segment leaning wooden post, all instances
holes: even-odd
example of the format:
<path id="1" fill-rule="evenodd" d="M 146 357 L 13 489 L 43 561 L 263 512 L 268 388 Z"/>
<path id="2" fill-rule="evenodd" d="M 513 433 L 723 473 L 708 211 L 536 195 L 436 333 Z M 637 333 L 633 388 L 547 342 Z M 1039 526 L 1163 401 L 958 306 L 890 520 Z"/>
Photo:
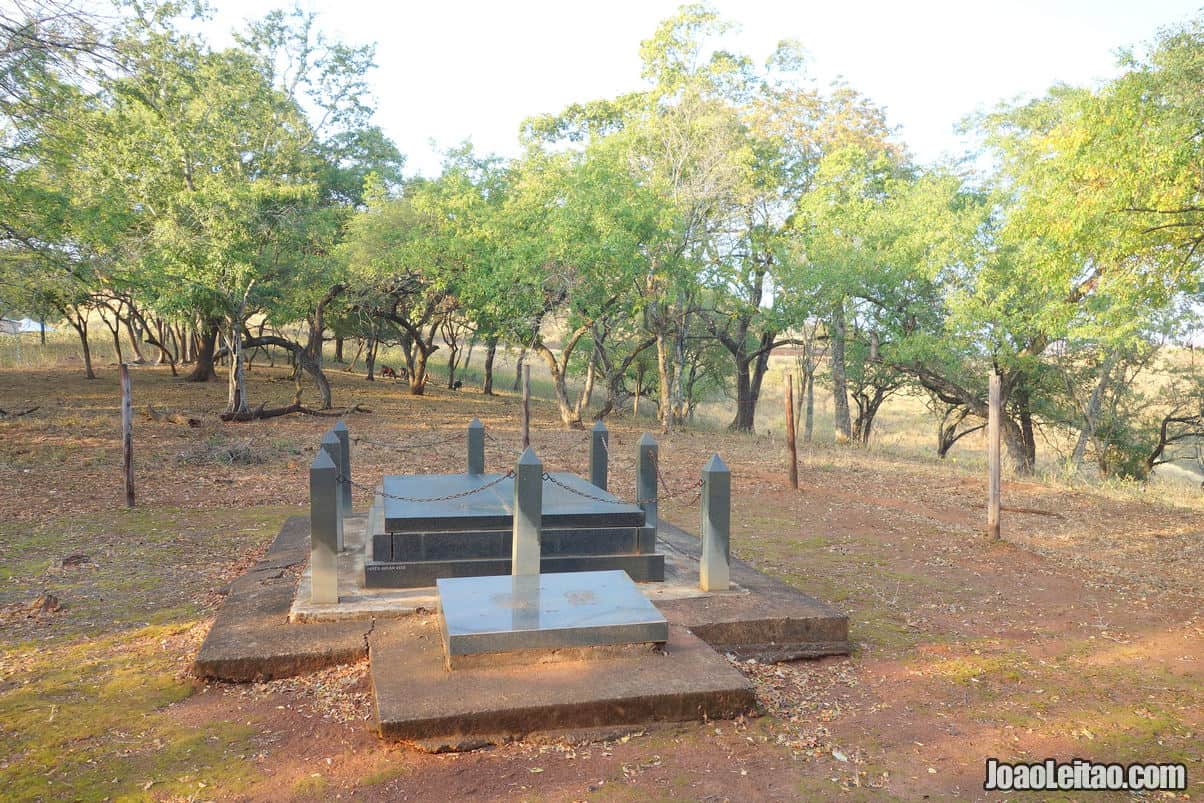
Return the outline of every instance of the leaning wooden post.
<path id="1" fill-rule="evenodd" d="M 320 448 L 310 468 L 311 582 L 311 602 L 318 604 L 334 604 L 338 602 L 337 556 L 338 552 L 339 508 L 338 468 L 328 452 Z"/>
<path id="2" fill-rule="evenodd" d="M 130 508 L 135 507 L 135 494 L 133 460 L 132 425 L 132 404 L 131 383 L 127 364 L 122 363 L 120 369 L 122 398 L 121 403 L 121 417 L 123 452 L 123 478 L 125 501 L 126 506 Z"/>
<path id="3" fill-rule="evenodd" d="M 540 536 L 542 520 L 542 495 L 543 473 L 542 463 L 531 448 L 527 447 L 520 457 L 515 468 L 514 487 L 514 513 L 512 539 L 512 576 L 539 575 L 541 553 Z"/>
<path id="4" fill-rule="evenodd" d="M 639 551 L 643 554 L 654 554 L 657 528 L 658 505 L 657 498 L 657 480 L 658 444 L 649 433 L 644 433 L 639 440 L 637 446 L 636 489 L 636 503 L 645 512 L 645 524 L 640 533 L 639 540 Z"/>
<path id="5" fill-rule="evenodd" d="M 789 462 L 789 483 L 794 490 L 798 490 L 798 468 L 795 429 L 795 420 L 793 398 L 793 376 L 788 372 L 785 376 L 786 439 Z"/>
<path id="6" fill-rule="evenodd" d="M 999 375 L 993 372 L 989 380 L 988 439 L 987 445 L 988 455 L 988 494 L 987 535 L 990 540 L 1000 540 L 1001 481 L 1001 430 L 1002 402 L 1001 379 Z"/>
<path id="7" fill-rule="evenodd" d="M 467 471 L 470 475 L 481 474 L 485 472 L 484 426 L 475 416 L 468 425 L 467 436 Z"/>
<path id="8" fill-rule="evenodd" d="M 730 471 L 716 453 L 705 466 L 702 472 L 701 517 L 701 529 L 702 551 L 700 565 L 700 588 L 705 591 L 727 591 L 730 587 Z"/>
<path id="9" fill-rule="evenodd" d="M 340 484 L 345 469 L 342 464 L 341 446 L 337 435 L 332 431 L 328 431 L 321 440 L 320 449 L 328 455 L 336 467 L 336 483 Z M 344 535 L 343 520 L 345 513 L 342 503 L 341 489 L 336 498 L 336 542 L 338 551 L 342 551 L 344 547 Z"/>
<path id="10" fill-rule="evenodd" d="M 525 451 L 530 445 L 530 437 L 529 433 L 530 423 L 530 411 L 529 407 L 530 395 L 530 366 L 524 364 L 522 371 L 523 378 L 522 395 L 522 447 Z"/>
<path id="11" fill-rule="evenodd" d="M 590 447 L 590 482 L 595 486 L 603 490 L 607 490 L 608 482 L 608 431 L 603 422 L 599 419 L 592 429 Z"/>
<path id="12" fill-rule="evenodd" d="M 340 452 L 340 459 L 337 463 L 341 473 L 341 479 L 340 486 L 343 516 L 351 513 L 353 509 L 351 473 L 350 446 L 349 429 L 341 419 L 335 425 L 332 431 L 339 440 Z"/>

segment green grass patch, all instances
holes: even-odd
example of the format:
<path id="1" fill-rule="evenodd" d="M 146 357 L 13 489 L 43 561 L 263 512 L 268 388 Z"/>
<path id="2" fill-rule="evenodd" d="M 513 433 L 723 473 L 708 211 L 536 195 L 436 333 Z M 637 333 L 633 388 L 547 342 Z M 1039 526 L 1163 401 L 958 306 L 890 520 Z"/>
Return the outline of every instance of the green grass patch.
<path id="1" fill-rule="evenodd" d="M 43 798 L 89 800 L 116 798 L 137 800 L 169 794 L 187 796 L 219 783 L 226 792 L 246 786 L 253 778 L 252 770 L 239 757 L 249 751 L 251 728 L 218 721 L 197 729 L 183 727 L 164 710 L 192 694 L 192 684 L 179 676 L 178 655 L 171 639 L 181 634 L 183 627 L 149 627 L 126 633 L 65 643 L 13 646 L 0 653 L 4 673 L 0 685 L 0 735 L 10 758 L 0 772 L 0 786 L 11 799 Z"/>

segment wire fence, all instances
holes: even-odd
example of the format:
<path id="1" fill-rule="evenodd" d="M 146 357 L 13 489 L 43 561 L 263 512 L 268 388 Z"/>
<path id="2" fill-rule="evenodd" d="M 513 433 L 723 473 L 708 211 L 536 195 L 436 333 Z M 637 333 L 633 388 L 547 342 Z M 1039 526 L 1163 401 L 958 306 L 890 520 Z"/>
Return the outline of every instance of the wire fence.
<path id="1" fill-rule="evenodd" d="M 379 441 L 361 437 L 355 437 L 351 440 L 357 444 L 361 443 L 400 452 L 420 451 L 458 441 L 464 436 L 459 433 L 429 441 L 416 443 L 402 443 Z"/>
<path id="2" fill-rule="evenodd" d="M 636 499 L 634 503 L 639 506 L 675 499 L 691 494 L 692 498 L 685 504 L 692 505 L 700 500 L 703 483 L 702 479 L 672 490 L 661 471 L 659 460 L 654 463 L 657 481 L 663 493 L 653 497 Z M 451 501 L 481 492 L 515 476 L 515 471 L 510 471 L 481 486 L 452 494 L 434 497 L 409 497 L 387 493 L 354 481 L 348 480 L 353 487 L 400 501 L 424 503 L 428 502 Z M 352 437 L 353 442 L 401 452 L 421 451 L 461 440 L 466 436 L 463 432 L 418 443 L 401 443 L 381 441 L 362 437 Z M 614 497 L 604 497 L 588 493 L 558 480 L 548 472 L 543 472 L 542 479 L 572 494 L 598 502 L 609 504 L 629 504 L 624 500 Z M 500 448 L 509 449 L 515 448 L 493 436 L 487 429 L 482 431 L 486 440 Z M 609 459 L 609 437 L 599 439 Z M 522 449 L 514 449 L 515 454 L 521 454 Z"/>

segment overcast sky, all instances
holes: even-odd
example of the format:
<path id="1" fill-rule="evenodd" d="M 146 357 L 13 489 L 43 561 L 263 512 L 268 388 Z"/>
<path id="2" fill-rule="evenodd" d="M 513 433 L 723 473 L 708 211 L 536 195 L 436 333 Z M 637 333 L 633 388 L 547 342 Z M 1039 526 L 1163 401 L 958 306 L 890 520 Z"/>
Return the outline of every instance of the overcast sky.
<path id="1" fill-rule="evenodd" d="M 741 27 L 727 47 L 762 61 L 781 39 L 798 39 L 810 55 L 809 71 L 824 83 L 839 76 L 883 106 L 913 152 L 925 162 L 964 151 L 954 126 L 966 115 L 1008 99 L 1040 94 L 1053 83 L 1088 84 L 1115 75 L 1115 50 L 1149 41 L 1160 27 L 1185 19 L 1200 9 L 1200 0 L 1015 0 L 1000 3 L 848 0 L 844 2 L 724 2 L 711 4 Z M 469 138 L 482 151 L 514 155 L 519 123 L 530 115 L 558 111 L 570 103 L 640 89 L 638 47 L 659 21 L 675 13 L 680 3 L 667 0 L 614 0 L 606 4 L 573 0 L 437 1 L 303 0 L 300 7 L 317 12 L 322 29 L 351 44 L 376 42 L 378 69 L 372 77 L 377 97 L 377 122 L 408 157 L 408 172 L 438 173 L 440 151 Z M 208 27 L 215 42 L 222 43 L 226 31 L 283 3 L 266 0 L 213 0 L 218 16 Z"/>

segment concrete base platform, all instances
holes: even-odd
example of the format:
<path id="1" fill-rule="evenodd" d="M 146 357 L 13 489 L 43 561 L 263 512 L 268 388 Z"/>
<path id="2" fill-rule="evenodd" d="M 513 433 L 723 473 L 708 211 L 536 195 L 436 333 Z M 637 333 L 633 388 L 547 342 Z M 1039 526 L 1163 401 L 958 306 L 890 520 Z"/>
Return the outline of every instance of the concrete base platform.
<path id="1" fill-rule="evenodd" d="M 355 662 L 367 656 L 367 637 L 373 622 L 364 620 L 297 625 L 288 625 L 288 617 L 297 587 L 297 569 L 309 559 L 309 523 L 306 517 L 289 517 L 264 558 L 233 583 L 193 664 L 193 672 L 197 677 L 234 682 L 250 682 L 291 676 L 331 666 Z"/>
<path id="2" fill-rule="evenodd" d="M 734 591 L 668 599 L 649 593 L 651 599 L 671 623 L 685 627 L 716 649 L 740 658 L 755 658 L 763 662 L 784 661 L 850 653 L 848 617 L 834 608 L 807 595 L 790 585 L 762 573 L 746 562 L 733 558 L 730 566 Z M 682 571 L 697 582 L 701 543 L 698 538 L 661 519 L 658 528 L 658 548 L 666 553 L 667 565 L 672 566 L 672 573 L 667 572 L 666 583 L 679 582 Z"/>
<path id="3" fill-rule="evenodd" d="M 297 581 L 296 570 L 308 561 L 308 518 L 299 516 L 287 520 L 264 560 L 234 582 L 195 661 L 193 670 L 199 677 L 238 682 L 290 676 L 323 667 L 362 660 L 367 653 L 364 636 L 390 618 L 410 618 L 436 612 L 438 601 L 434 588 L 373 590 L 356 585 L 363 578 L 365 516 L 352 516 L 344 522 L 349 551 L 339 556 L 340 600 L 338 605 L 311 606 L 307 572 Z M 718 650 L 744 658 L 772 661 L 848 653 L 849 649 L 847 616 L 736 559 L 732 565 L 733 590 L 722 593 L 702 593 L 697 587 L 700 541 L 663 520 L 659 522 L 658 547 L 666 556 L 665 582 L 639 587 L 672 624 L 686 628 Z"/>
<path id="4" fill-rule="evenodd" d="M 372 659 L 372 676 L 380 734 L 384 737 L 422 742 L 425 750 L 456 749 L 548 730 L 633 725 L 649 722 L 731 718 L 751 710 L 756 703 L 751 683 L 718 654 L 684 628 L 671 626 L 669 640 L 662 651 L 600 661 L 568 661 L 544 664 L 445 671 L 439 628 L 435 617 L 417 616 L 380 622 L 369 637 Z"/>
<path id="5" fill-rule="evenodd" d="M 658 521 L 657 548 L 664 558 L 664 582 L 641 584 L 640 589 L 672 623 L 683 625 L 717 649 L 745 658 L 776 661 L 844 654 L 850 651 L 847 616 L 784 582 L 764 574 L 745 562 L 734 558 L 731 566 L 732 590 L 719 593 L 702 592 L 698 587 L 700 539 L 663 520 Z M 363 588 L 366 521 L 362 516 L 345 521 L 346 552 L 339 556 L 340 604 L 321 606 L 310 605 L 308 571 L 302 576 L 289 617 L 293 622 L 313 622 L 392 618 L 436 610 L 438 602 L 434 588 L 379 589 Z M 497 573 L 508 574 L 508 561 Z"/>

